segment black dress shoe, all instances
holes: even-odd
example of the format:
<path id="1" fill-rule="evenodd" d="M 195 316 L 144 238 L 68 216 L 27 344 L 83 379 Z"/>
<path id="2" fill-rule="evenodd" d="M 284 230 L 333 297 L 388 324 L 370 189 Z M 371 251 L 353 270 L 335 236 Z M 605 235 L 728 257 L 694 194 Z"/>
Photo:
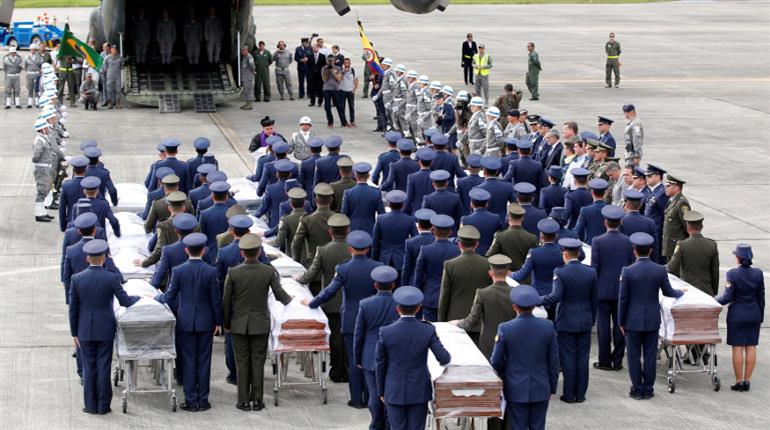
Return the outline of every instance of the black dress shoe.
<path id="1" fill-rule="evenodd" d="M 742 391 L 746 392 L 750 391 L 750 381 L 743 381 L 743 389 Z"/>
<path id="2" fill-rule="evenodd" d="M 233 378 L 226 378 L 226 382 L 229 384 L 233 385 L 237 385 L 237 379 Z"/>
<path id="3" fill-rule="evenodd" d="M 578 399 L 577 398 L 576 403 L 582 403 L 586 401 L 586 399 L 584 398 L 580 399 Z"/>
<path id="4" fill-rule="evenodd" d="M 211 405 L 210 402 L 206 402 L 198 405 L 198 411 L 205 411 L 211 409 Z"/>
<path id="5" fill-rule="evenodd" d="M 45 215 L 44 216 L 44 217 L 50 219 L 50 220 L 54 220 L 55 218 L 54 216 L 47 214 Z"/>
<path id="6" fill-rule="evenodd" d="M 250 404 L 248 403 L 237 403 L 236 406 L 237 409 L 244 411 L 252 411 L 252 408 Z"/>
<path id="7" fill-rule="evenodd" d="M 51 222 L 52 220 L 50 218 L 42 216 L 35 216 L 36 223 L 37 222 Z"/>
<path id="8" fill-rule="evenodd" d="M 648 393 L 650 394 L 645 394 L 643 395 L 643 399 L 648 400 L 648 399 L 652 399 L 655 396 L 654 393 Z"/>
<path id="9" fill-rule="evenodd" d="M 741 382 L 735 382 L 737 383 L 729 387 L 733 391 L 741 392 L 744 391 L 743 386 L 743 381 L 739 381 Z"/>
<path id="10" fill-rule="evenodd" d="M 260 402 L 255 401 L 253 404 L 252 410 L 255 411 L 261 411 L 265 409 L 265 403 L 260 401 Z"/>
<path id="11" fill-rule="evenodd" d="M 112 412 L 111 408 L 107 408 L 107 409 L 103 411 L 99 411 L 98 414 L 100 415 L 104 415 L 108 414 Z"/>
<path id="12" fill-rule="evenodd" d="M 610 371 L 615 369 L 611 366 L 606 366 L 602 365 L 598 362 L 594 362 L 593 364 L 593 368 L 600 370 Z"/>
<path id="13" fill-rule="evenodd" d="M 576 401 L 575 399 L 568 399 L 563 395 L 558 399 L 561 400 L 561 401 L 569 404 L 573 404 L 577 402 Z"/>
<path id="14" fill-rule="evenodd" d="M 624 370 L 623 369 L 623 365 L 621 364 L 617 364 L 619 365 L 613 365 L 611 370 L 616 371 Z"/>
<path id="15" fill-rule="evenodd" d="M 97 412 L 92 410 L 86 409 L 88 408 L 84 408 L 83 407 L 82 412 L 89 414 L 97 414 Z"/>
<path id="16" fill-rule="evenodd" d="M 191 412 L 197 412 L 198 410 L 197 406 L 195 405 L 190 404 L 186 403 L 184 403 L 180 405 L 180 409 Z"/>
<path id="17" fill-rule="evenodd" d="M 59 208 L 59 207 L 58 203 L 55 203 L 55 202 L 48 206 L 46 206 L 46 209 L 55 210 Z"/>
<path id="18" fill-rule="evenodd" d="M 362 409 L 367 407 L 364 405 L 358 405 L 354 404 L 350 399 L 347 403 L 347 405 L 353 408 L 358 409 Z"/>
<path id="19" fill-rule="evenodd" d="M 636 400 L 644 400 L 644 396 L 643 395 L 633 394 L 635 393 L 630 393 L 629 396 L 630 397 Z"/>
<path id="20" fill-rule="evenodd" d="M 313 103 L 310 103 L 309 102 L 308 107 L 312 107 L 316 104 Z"/>

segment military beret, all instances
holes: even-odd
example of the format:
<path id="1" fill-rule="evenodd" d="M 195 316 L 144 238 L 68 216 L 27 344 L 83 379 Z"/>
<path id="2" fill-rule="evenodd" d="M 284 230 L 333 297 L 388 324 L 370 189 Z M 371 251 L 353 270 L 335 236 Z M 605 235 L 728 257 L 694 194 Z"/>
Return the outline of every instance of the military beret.
<path id="1" fill-rule="evenodd" d="M 266 116 L 260 120 L 260 125 L 263 127 L 271 126 L 275 124 L 275 120 L 269 117 L 270 116 Z"/>
<path id="2" fill-rule="evenodd" d="M 397 142 L 402 139 L 403 136 L 400 132 L 396 131 L 389 131 L 384 134 L 384 138 L 387 142 L 392 144 Z"/>
<path id="3" fill-rule="evenodd" d="M 675 184 L 681 186 L 685 184 L 687 182 L 677 177 L 670 174 L 667 174 L 667 184 L 672 185 L 670 184 Z"/>
<path id="4" fill-rule="evenodd" d="M 217 167 L 213 164 L 203 163 L 205 164 L 201 164 L 196 168 L 196 172 L 202 175 L 207 175 L 217 170 Z"/>
<path id="5" fill-rule="evenodd" d="M 102 152 L 100 148 L 96 147 L 87 147 L 83 152 L 84 155 L 89 158 L 97 158 L 101 156 Z"/>
<path id="6" fill-rule="evenodd" d="M 688 223 L 695 223 L 702 222 L 704 219 L 704 215 L 697 211 L 691 210 L 686 212 L 683 216 L 684 221 Z"/>
<path id="7" fill-rule="evenodd" d="M 626 113 L 630 112 L 635 111 L 635 106 L 632 104 L 625 104 L 627 105 L 623 105 L 622 110 Z"/>
<path id="8" fill-rule="evenodd" d="M 590 175 L 591 173 L 592 172 L 585 168 L 575 168 L 570 171 L 570 172 L 573 176 L 574 177 L 586 177 Z"/>
<path id="9" fill-rule="evenodd" d="M 83 189 L 91 190 L 99 188 L 101 184 L 101 179 L 95 176 L 87 176 L 81 180 L 80 185 Z"/>
<path id="10" fill-rule="evenodd" d="M 185 247 L 199 247 L 205 245 L 207 241 L 206 235 L 202 233 L 194 232 L 196 233 L 191 233 L 185 236 L 182 241 Z"/>
<path id="11" fill-rule="evenodd" d="M 561 167 L 557 166 L 550 166 L 548 171 L 548 175 L 554 178 L 559 179 L 563 176 L 563 171 Z"/>
<path id="12" fill-rule="evenodd" d="M 230 184 L 224 181 L 217 181 L 210 184 L 209 189 L 212 193 L 213 192 L 219 193 L 228 191 L 230 188 Z"/>
<path id="13" fill-rule="evenodd" d="M 371 164 L 366 162 L 358 162 L 353 165 L 353 169 L 356 173 L 361 174 L 365 174 L 370 172 L 372 168 Z"/>
<path id="14" fill-rule="evenodd" d="M 654 242 L 654 238 L 650 235 L 646 233 L 642 232 L 637 232 L 630 235 L 630 239 L 633 245 L 643 247 L 647 246 L 651 246 Z"/>
<path id="15" fill-rule="evenodd" d="M 289 148 L 289 144 L 283 141 L 281 141 L 276 143 L 272 144 L 272 149 L 274 153 L 279 154 L 284 154 L 288 152 Z"/>
<path id="16" fill-rule="evenodd" d="M 474 187 L 469 191 L 468 195 L 471 200 L 483 202 L 487 201 L 491 199 L 491 194 L 486 190 L 479 187 Z"/>
<path id="17" fill-rule="evenodd" d="M 611 220 L 619 220 L 623 218 L 625 214 L 624 210 L 621 207 L 613 205 L 607 205 L 601 209 L 601 213 L 604 218 Z"/>
<path id="18" fill-rule="evenodd" d="M 401 306 L 409 307 L 413 307 L 421 304 L 423 300 L 424 296 L 422 291 L 416 287 L 410 286 L 400 286 L 393 294 L 393 298 L 396 303 Z"/>
<path id="19" fill-rule="evenodd" d="M 666 170 L 656 165 L 655 165 L 648 163 L 646 173 L 646 175 L 662 175 L 666 173 Z"/>
<path id="20" fill-rule="evenodd" d="M 338 168 L 349 168 L 353 167 L 354 164 L 353 160 L 348 157 L 342 157 L 338 159 L 336 163 Z"/>
<path id="21" fill-rule="evenodd" d="M 537 227 L 540 232 L 546 234 L 554 234 L 558 232 L 561 227 L 555 220 L 548 218 L 543 218 L 537 223 Z"/>
<path id="22" fill-rule="evenodd" d="M 526 139 L 520 139 L 518 143 L 517 144 L 517 148 L 523 150 L 528 150 L 532 148 L 533 146 L 532 142 Z"/>
<path id="23" fill-rule="evenodd" d="M 386 265 L 382 265 L 375 268 L 370 272 L 370 276 L 373 281 L 379 284 L 388 284 L 394 282 L 398 277 L 398 271 L 392 267 Z"/>
<path id="24" fill-rule="evenodd" d="M 594 179 L 593 179 L 588 182 L 589 188 L 593 189 L 594 190 L 605 190 L 607 189 L 609 185 L 607 181 L 601 178 L 596 178 Z"/>
<path id="25" fill-rule="evenodd" d="M 348 234 L 347 240 L 347 244 L 355 249 L 360 250 L 370 247 L 373 241 L 370 234 L 362 230 L 356 230 Z"/>
<path id="26" fill-rule="evenodd" d="M 69 162 L 71 166 L 78 168 L 86 167 L 87 166 L 89 162 L 87 158 L 80 156 L 79 156 L 72 158 Z"/>
<path id="27" fill-rule="evenodd" d="M 436 155 L 435 151 L 429 148 L 422 148 L 418 150 L 417 149 L 416 155 L 417 159 L 421 161 L 431 161 L 435 159 Z"/>
<path id="28" fill-rule="evenodd" d="M 246 211 L 242 206 L 238 205 L 234 205 L 230 207 L 229 207 L 226 212 L 226 218 L 228 219 L 233 216 L 238 215 L 242 215 L 247 213 Z"/>
<path id="29" fill-rule="evenodd" d="M 566 220 L 568 214 L 565 207 L 552 207 L 549 216 L 554 219 L 558 221 Z"/>
<path id="30" fill-rule="evenodd" d="M 186 213 L 176 214 L 172 219 L 172 225 L 177 229 L 181 231 L 190 231 L 194 229 L 198 223 L 194 215 Z"/>
<path id="31" fill-rule="evenodd" d="M 432 217 L 436 215 L 436 212 L 430 209 L 420 209 L 416 211 L 415 211 L 413 215 L 418 221 L 430 221 Z"/>
<path id="32" fill-rule="evenodd" d="M 403 203 L 406 201 L 407 197 L 406 193 L 400 190 L 395 190 L 388 192 L 386 195 L 386 200 L 390 203 L 398 204 L 399 203 Z"/>
<path id="33" fill-rule="evenodd" d="M 81 229 L 85 228 L 89 228 L 95 226 L 98 221 L 97 217 L 94 213 L 89 212 L 78 215 L 73 222 L 73 225 L 77 228 Z"/>
<path id="34" fill-rule="evenodd" d="M 175 148 L 179 147 L 182 143 L 178 140 L 176 139 L 164 139 L 162 143 L 165 149 L 166 148 Z"/>
<path id="35" fill-rule="evenodd" d="M 333 135 L 325 139 L 324 144 L 326 147 L 331 149 L 338 148 L 341 146 L 342 142 L 342 138 L 336 135 Z"/>
<path id="36" fill-rule="evenodd" d="M 434 146 L 443 146 L 441 147 L 448 145 L 449 141 L 447 136 L 442 133 L 435 133 L 431 138 L 431 142 L 432 142 Z"/>
<path id="37" fill-rule="evenodd" d="M 79 148 L 82 152 L 83 151 L 87 148 L 91 147 L 95 147 L 97 146 L 97 142 L 94 140 L 85 140 L 79 144 Z"/>
<path id="38" fill-rule="evenodd" d="M 457 233 L 457 237 L 461 239 L 472 240 L 478 240 L 481 238 L 479 230 L 475 227 L 471 225 L 464 225 L 459 229 Z"/>
<path id="39" fill-rule="evenodd" d="M 252 250 L 260 248 L 262 246 L 262 242 L 261 238 L 257 235 L 252 233 L 247 233 L 240 238 L 238 245 L 239 249 L 244 250 Z"/>
<path id="40" fill-rule="evenodd" d="M 308 139 L 307 144 L 309 148 L 319 148 L 323 147 L 324 143 L 325 142 L 321 139 L 316 137 L 310 137 L 312 138 Z"/>
<path id="41" fill-rule="evenodd" d="M 544 126 L 550 128 L 554 127 L 556 125 L 552 121 L 546 118 L 542 117 L 541 116 L 538 120 L 538 123 L 542 126 Z"/>
<path id="42" fill-rule="evenodd" d="M 396 145 L 399 151 L 410 151 L 414 150 L 415 146 L 414 142 L 410 139 L 405 139 L 403 138 L 398 140 Z"/>
<path id="43" fill-rule="evenodd" d="M 328 218 L 327 225 L 330 227 L 348 227 L 350 224 L 350 220 L 347 216 L 343 214 L 335 213 Z"/>
<path id="44" fill-rule="evenodd" d="M 525 214 L 527 212 L 526 211 L 520 204 L 516 203 L 509 203 L 507 207 L 508 214 L 520 216 Z"/>
<path id="45" fill-rule="evenodd" d="M 500 169 L 502 165 L 499 157 L 485 156 L 481 158 L 481 164 L 484 169 L 492 171 L 496 171 Z"/>
<path id="46" fill-rule="evenodd" d="M 478 154 L 470 154 L 466 159 L 468 166 L 474 168 L 478 168 L 482 167 L 481 161 L 482 157 Z"/>
<path id="47" fill-rule="evenodd" d="M 633 189 L 626 189 L 623 193 L 624 197 L 625 197 L 629 200 L 641 200 L 645 198 L 644 193 L 641 192 Z"/>
<path id="48" fill-rule="evenodd" d="M 539 293 L 530 285 L 522 284 L 512 289 L 509 295 L 511 302 L 517 306 L 526 308 L 539 305 L 541 301 Z"/>
<path id="49" fill-rule="evenodd" d="M 90 256 L 94 256 L 104 254 L 108 249 L 108 244 L 105 240 L 99 239 L 94 239 L 85 243 L 82 248 L 84 253 Z"/>
<path id="50" fill-rule="evenodd" d="M 571 238 L 565 238 L 558 240 L 558 244 L 563 248 L 566 249 L 577 249 L 581 248 L 583 244 L 579 239 Z"/>
<path id="51" fill-rule="evenodd" d="M 277 172 L 286 173 L 291 172 L 295 167 L 294 163 L 286 159 L 283 159 L 275 161 L 274 167 Z"/>
<path id="52" fill-rule="evenodd" d="M 273 147 L 274 145 L 285 141 L 282 136 L 277 135 L 273 134 L 275 135 L 272 135 L 266 139 L 266 142 L 268 146 Z"/>
<path id="53" fill-rule="evenodd" d="M 184 203 L 187 199 L 187 197 L 185 193 L 180 191 L 174 191 L 165 196 L 165 200 L 167 204 L 180 203 Z"/>
<path id="54" fill-rule="evenodd" d="M 507 256 L 503 254 L 497 254 L 492 256 L 488 258 L 488 263 L 492 266 L 508 267 L 512 264 L 512 260 Z"/>
<path id="55" fill-rule="evenodd" d="M 738 243 L 735 249 L 732 253 L 736 256 L 744 260 L 753 260 L 753 254 L 752 249 L 750 245 L 745 243 Z"/>
<path id="56" fill-rule="evenodd" d="M 431 224 L 435 227 L 445 229 L 450 228 L 455 225 L 455 222 L 450 216 L 441 214 L 437 214 L 432 216 L 430 220 Z"/>
<path id="57" fill-rule="evenodd" d="M 290 199 L 305 199 L 307 198 L 307 194 L 305 190 L 300 187 L 293 187 L 288 190 L 287 194 Z"/>
<path id="58" fill-rule="evenodd" d="M 445 170 L 439 169 L 440 170 L 435 170 L 430 173 L 429 176 L 430 180 L 435 181 L 447 181 L 450 177 L 451 176 L 449 172 Z"/>
<path id="59" fill-rule="evenodd" d="M 198 150 L 207 149 L 210 147 L 210 141 L 208 138 L 204 137 L 198 137 L 193 141 L 193 145 L 195 149 L 200 149 Z"/>
<path id="60" fill-rule="evenodd" d="M 212 183 L 222 181 L 227 181 L 227 176 L 223 171 L 219 170 L 217 170 L 207 175 L 207 182 Z"/>
<path id="61" fill-rule="evenodd" d="M 519 182 L 514 185 L 514 190 L 517 194 L 521 194 L 526 195 L 535 193 L 537 189 L 536 188 L 533 184 L 526 182 Z"/>
<path id="62" fill-rule="evenodd" d="M 175 174 L 171 174 L 165 175 L 160 181 L 164 184 L 177 184 L 181 181 L 180 177 Z"/>
<path id="63" fill-rule="evenodd" d="M 316 195 L 321 196 L 330 196 L 334 195 L 334 191 L 331 186 L 325 183 L 322 182 L 315 185 L 314 190 L 313 190 Z"/>

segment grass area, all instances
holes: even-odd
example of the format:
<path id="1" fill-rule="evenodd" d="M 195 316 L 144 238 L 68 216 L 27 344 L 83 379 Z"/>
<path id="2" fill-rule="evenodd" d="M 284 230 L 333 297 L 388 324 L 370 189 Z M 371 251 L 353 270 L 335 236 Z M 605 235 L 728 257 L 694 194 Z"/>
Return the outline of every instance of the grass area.
<path id="1" fill-rule="evenodd" d="M 563 3 L 580 4 L 603 3 L 638 3 L 660 1 L 666 0 L 451 0 L 450 4 L 554 4 Z M 89 7 L 98 6 L 100 0 L 16 0 L 16 8 L 38 8 L 69 7 Z M 329 0 L 253 0 L 256 5 L 329 5 Z M 389 4 L 390 0 L 349 0 L 350 5 L 366 5 Z"/>

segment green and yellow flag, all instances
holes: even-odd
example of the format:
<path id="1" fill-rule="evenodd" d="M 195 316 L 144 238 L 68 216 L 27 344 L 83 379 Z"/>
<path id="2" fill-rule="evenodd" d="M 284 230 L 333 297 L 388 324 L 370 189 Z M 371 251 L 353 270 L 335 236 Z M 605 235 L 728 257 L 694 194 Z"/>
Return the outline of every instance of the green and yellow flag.
<path id="1" fill-rule="evenodd" d="M 68 24 L 65 24 L 64 32 L 58 54 L 58 58 L 69 57 L 79 57 L 84 59 L 90 67 L 99 70 L 102 63 L 102 58 L 95 49 L 78 39 L 70 32 Z"/>

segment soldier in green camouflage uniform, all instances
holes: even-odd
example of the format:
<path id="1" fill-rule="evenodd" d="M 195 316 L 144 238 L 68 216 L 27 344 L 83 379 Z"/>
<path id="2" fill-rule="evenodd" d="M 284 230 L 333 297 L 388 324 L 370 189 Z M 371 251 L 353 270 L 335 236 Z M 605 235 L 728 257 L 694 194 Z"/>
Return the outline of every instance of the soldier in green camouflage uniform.
<path id="1" fill-rule="evenodd" d="M 620 43 L 616 41 L 614 33 L 609 33 L 609 39 L 605 44 L 605 52 L 607 56 L 605 80 L 607 89 L 612 87 L 612 74 L 614 73 L 615 77 L 614 84 L 615 88 L 619 88 L 620 78 L 620 62 L 619 57 L 621 53 L 621 48 Z"/>

